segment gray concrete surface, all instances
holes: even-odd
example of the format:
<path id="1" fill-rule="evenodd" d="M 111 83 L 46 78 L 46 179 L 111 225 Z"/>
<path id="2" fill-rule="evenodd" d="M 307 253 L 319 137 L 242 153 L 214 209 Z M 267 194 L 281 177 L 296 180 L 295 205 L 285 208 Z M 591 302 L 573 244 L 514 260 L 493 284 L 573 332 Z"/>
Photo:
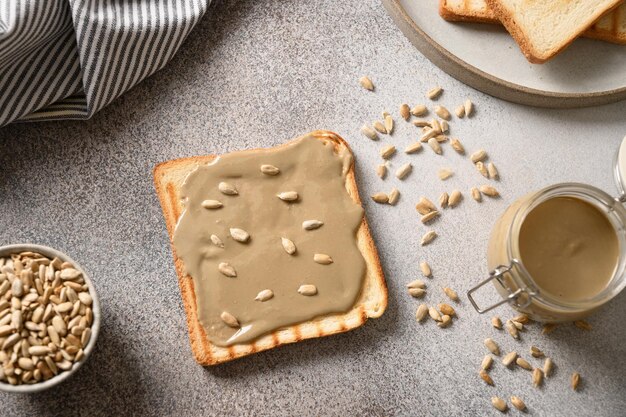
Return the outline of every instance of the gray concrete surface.
<path id="1" fill-rule="evenodd" d="M 440 287 L 448 284 L 462 293 L 486 275 L 485 255 L 489 229 L 500 212 L 517 196 L 555 182 L 579 180 L 612 191 L 611 163 L 615 148 L 626 133 L 626 102 L 592 109 L 554 111 L 513 105 L 484 95 L 456 82 L 421 56 L 398 31 L 378 1 L 232 1 L 216 3 L 170 64 L 88 121 L 13 125 L 0 130 L 0 243 L 36 242 L 68 252 L 91 273 L 103 305 L 103 324 L 96 352 L 73 379 L 53 390 L 35 395 L 0 395 L 0 416 L 67 415 L 420 415 L 498 415 L 490 406 L 491 395 L 522 397 L 533 416 L 623 416 L 626 409 L 626 351 L 625 334 L 626 294 L 622 294 L 590 319 L 594 330 L 585 333 L 568 324 L 546 337 L 533 325 L 519 343 L 490 327 L 489 318 L 477 315 L 464 297 L 458 307 L 459 318 L 450 329 L 441 330 L 430 322 L 419 326 L 413 319 L 418 303 L 405 293 L 404 284 L 418 275 L 418 262 L 426 258 L 435 270 L 426 303 L 443 301 Z M 173 158 L 277 144 L 316 128 L 334 129 L 353 145 L 362 195 L 398 186 L 403 195 L 397 207 L 378 206 L 368 200 L 364 204 L 380 252 L 390 291 L 387 313 L 353 332 L 276 349 L 213 368 L 201 368 L 192 358 L 167 235 L 152 184 L 151 169 L 156 163 Z M 414 156 L 397 155 L 392 161 L 393 168 L 410 159 L 416 168 L 405 181 L 377 179 L 374 170 L 383 141 L 404 147 L 418 136 L 414 127 L 401 123 L 393 136 L 376 144 L 360 136 L 358 126 L 379 116 L 383 108 L 395 112 L 400 102 L 425 102 L 424 91 L 437 83 L 447 89 L 440 101 L 451 107 L 470 96 L 478 105 L 475 118 L 453 123 L 453 135 L 461 138 L 469 150 L 484 147 L 501 170 L 502 199 L 478 205 L 468 198 L 432 226 L 441 236 L 430 248 L 418 247 L 424 230 L 413 207 L 420 194 L 436 198 L 441 191 L 484 183 L 473 167 L 446 147 L 443 158 L 426 151 Z M 506 370 L 498 362 L 492 374 L 497 386 L 488 388 L 476 374 L 485 351 L 481 341 L 488 335 L 499 341 L 505 351 L 516 349 L 527 357 L 528 346 L 535 343 L 556 360 L 557 371 L 541 390 L 533 388 L 527 370 Z M 355 80 L 368 73 L 377 85 L 376 93 L 365 92 Z M 569 387 L 569 376 L 576 369 L 583 375 L 582 389 L 575 394 Z M 453 168 L 457 175 L 442 184 L 435 171 L 444 165 Z M 497 312 L 505 319 L 514 313 L 506 307 Z"/>

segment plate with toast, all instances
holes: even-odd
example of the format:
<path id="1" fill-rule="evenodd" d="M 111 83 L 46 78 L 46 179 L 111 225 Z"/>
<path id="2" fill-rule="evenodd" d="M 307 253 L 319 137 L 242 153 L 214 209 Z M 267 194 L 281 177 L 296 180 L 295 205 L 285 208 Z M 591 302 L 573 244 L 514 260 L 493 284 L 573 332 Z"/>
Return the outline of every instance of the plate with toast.
<path id="1" fill-rule="evenodd" d="M 582 0 L 578 2 L 527 0 L 383 0 L 384 5 L 400 29 L 423 54 L 443 70 L 463 82 L 488 94 L 510 101 L 528 105 L 560 108 L 600 105 L 626 99 L 626 2 L 622 0 Z"/>

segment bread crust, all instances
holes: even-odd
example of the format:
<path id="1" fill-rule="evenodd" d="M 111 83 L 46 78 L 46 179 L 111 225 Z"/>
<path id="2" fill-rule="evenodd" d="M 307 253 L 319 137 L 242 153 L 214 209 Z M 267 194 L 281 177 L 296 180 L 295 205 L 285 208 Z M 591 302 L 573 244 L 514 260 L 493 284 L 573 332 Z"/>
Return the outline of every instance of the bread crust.
<path id="1" fill-rule="evenodd" d="M 365 216 L 357 232 L 357 241 L 367 265 L 362 291 L 353 308 L 348 313 L 321 316 L 307 322 L 285 327 L 263 336 L 251 343 L 222 347 L 216 346 L 209 341 L 204 328 L 199 322 L 193 280 L 184 273 L 183 262 L 177 257 L 173 242 L 173 237 L 176 224 L 183 210 L 179 192 L 185 177 L 199 165 L 207 164 L 215 159 L 218 155 L 208 155 L 167 161 L 157 165 L 153 170 L 155 188 L 162 208 L 173 254 L 176 273 L 186 314 L 192 352 L 197 362 L 205 366 L 214 365 L 283 345 L 311 338 L 322 337 L 351 330 L 360 326 L 369 318 L 376 318 L 383 314 L 387 305 L 387 290 L 384 275 L 376 247 Z M 351 151 L 346 141 L 333 132 L 319 130 L 311 133 L 316 139 L 332 143 L 336 154 L 344 149 Z M 362 204 L 358 191 L 353 160 L 346 176 L 346 189 L 356 203 Z M 276 147 L 284 147 L 290 142 Z"/>
<path id="2" fill-rule="evenodd" d="M 579 31 L 573 35 L 560 45 L 552 50 L 547 54 L 543 55 L 534 49 L 532 43 L 522 29 L 516 23 L 513 15 L 501 4 L 501 0 L 486 0 L 487 4 L 514 39 L 529 62 L 537 64 L 545 63 L 569 46 L 573 41 L 594 24 L 594 22 L 601 18 L 603 14 L 608 12 L 619 6 L 623 0 L 613 0 L 612 5 L 608 9 L 596 12 L 588 26 L 581 27 Z"/>
<path id="3" fill-rule="evenodd" d="M 491 13 L 484 13 L 475 11 L 468 9 L 461 13 L 456 12 L 454 8 L 448 6 L 448 0 L 439 0 L 439 13 L 442 18 L 447 21 L 454 22 L 484 23 L 493 24 L 500 24 L 500 21 Z"/>

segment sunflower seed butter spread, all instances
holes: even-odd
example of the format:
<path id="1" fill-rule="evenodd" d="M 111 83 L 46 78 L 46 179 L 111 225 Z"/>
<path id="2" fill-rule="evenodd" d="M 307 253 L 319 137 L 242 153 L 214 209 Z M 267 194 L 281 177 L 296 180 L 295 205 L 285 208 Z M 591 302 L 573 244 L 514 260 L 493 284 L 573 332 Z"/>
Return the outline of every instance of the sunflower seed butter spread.
<path id="1" fill-rule="evenodd" d="M 185 208 L 174 233 L 174 246 L 178 257 L 183 261 L 186 272 L 193 279 L 199 319 L 212 343 L 223 346 L 249 342 L 279 328 L 307 321 L 322 315 L 345 313 L 353 307 L 360 293 L 366 269 L 365 261 L 357 245 L 356 234 L 363 220 L 364 209 L 352 199 L 346 187 L 346 176 L 352 163 L 352 154 L 347 150 L 335 154 L 333 142 L 319 140 L 312 136 L 306 136 L 276 148 L 243 151 L 220 156 L 209 165 L 200 166 L 186 178 L 181 194 Z"/>

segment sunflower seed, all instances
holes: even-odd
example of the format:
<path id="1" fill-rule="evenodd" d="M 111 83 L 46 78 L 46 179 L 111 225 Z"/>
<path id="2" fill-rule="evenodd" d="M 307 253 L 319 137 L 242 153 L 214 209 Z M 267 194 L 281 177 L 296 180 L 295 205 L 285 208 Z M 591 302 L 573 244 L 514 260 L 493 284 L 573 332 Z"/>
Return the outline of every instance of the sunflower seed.
<path id="1" fill-rule="evenodd" d="M 288 202 L 292 202 L 298 200 L 299 196 L 297 192 L 295 191 L 285 191 L 287 192 L 282 192 L 278 194 L 277 195 L 278 198 L 284 201 Z"/>
<path id="2" fill-rule="evenodd" d="M 448 297 L 452 300 L 458 302 L 459 300 L 459 298 L 457 292 L 452 289 L 448 287 L 444 287 L 443 290 L 443 291 L 447 297 Z"/>
<path id="3" fill-rule="evenodd" d="M 448 141 L 448 137 L 442 134 L 440 135 L 438 135 L 434 138 L 436 139 L 438 143 L 443 143 L 447 141 Z"/>
<path id="4" fill-rule="evenodd" d="M 218 266 L 218 270 L 224 275 L 228 277 L 236 277 L 237 275 L 236 271 L 233 266 L 232 266 L 228 263 L 224 262 L 220 262 Z"/>
<path id="5" fill-rule="evenodd" d="M 426 304 L 420 304 L 416 311 L 416 319 L 418 322 L 422 322 L 425 318 L 428 313 L 429 310 Z"/>
<path id="6" fill-rule="evenodd" d="M 394 187 L 390 192 L 388 196 L 388 204 L 392 205 L 392 206 L 396 204 L 397 203 L 400 196 L 400 193 L 398 189 Z"/>
<path id="7" fill-rule="evenodd" d="M 439 132 L 431 128 L 424 128 L 425 130 L 421 137 L 420 138 L 420 142 L 427 142 L 431 139 L 436 137 L 439 133 Z"/>
<path id="8" fill-rule="evenodd" d="M 428 91 L 426 95 L 429 99 L 433 100 L 436 99 L 442 94 L 443 90 L 441 87 L 437 86 Z"/>
<path id="9" fill-rule="evenodd" d="M 318 263 L 319 264 L 328 265 L 332 263 L 333 263 L 333 259 L 328 255 L 326 254 L 314 254 L 314 262 Z"/>
<path id="10" fill-rule="evenodd" d="M 524 326 L 523 324 L 512 319 L 511 321 L 513 325 L 518 329 L 516 330 L 520 330 L 520 331 L 524 330 Z"/>
<path id="11" fill-rule="evenodd" d="M 232 328 L 239 328 L 240 324 L 238 320 L 230 313 L 225 311 L 221 313 L 220 317 L 223 322 L 228 326 Z"/>
<path id="12" fill-rule="evenodd" d="M 423 236 L 421 240 L 421 246 L 424 246 L 429 244 L 437 237 L 437 233 L 434 231 L 430 231 L 423 235 Z"/>
<path id="13" fill-rule="evenodd" d="M 471 102 L 468 98 L 464 103 L 464 105 L 465 115 L 468 117 L 472 116 L 474 107 L 472 101 Z"/>
<path id="14" fill-rule="evenodd" d="M 574 325 L 578 328 L 583 330 L 587 330 L 588 331 L 592 329 L 592 326 L 587 321 L 583 320 L 577 320 L 579 321 L 574 321 Z"/>
<path id="15" fill-rule="evenodd" d="M 303 229 L 308 230 L 314 230 L 319 228 L 323 226 L 324 222 L 317 220 L 307 220 L 302 223 L 302 225 Z"/>
<path id="16" fill-rule="evenodd" d="M 370 91 L 373 91 L 374 89 L 374 85 L 370 78 L 366 76 L 361 76 L 363 77 L 359 78 L 359 82 L 362 87 Z"/>
<path id="17" fill-rule="evenodd" d="M 223 205 L 220 201 L 216 200 L 204 200 L 201 204 L 203 208 L 210 209 L 217 209 L 222 207 Z"/>
<path id="18" fill-rule="evenodd" d="M 493 380 L 485 370 L 481 369 L 479 372 L 479 374 L 482 380 L 489 385 L 493 386 L 494 384 Z"/>
<path id="19" fill-rule="evenodd" d="M 552 359 L 550 358 L 546 358 L 544 362 L 543 370 L 544 374 L 546 377 L 550 377 L 551 376 L 554 365 Z"/>
<path id="20" fill-rule="evenodd" d="M 434 107 L 434 112 L 441 118 L 445 120 L 450 120 L 451 116 L 451 115 L 447 108 L 443 106 L 439 105 Z"/>
<path id="21" fill-rule="evenodd" d="M 16 297 L 22 297 L 23 293 L 24 290 L 22 281 L 18 278 L 15 278 L 13 282 L 11 287 L 12 295 Z"/>
<path id="22" fill-rule="evenodd" d="M 401 117 L 407 121 L 409 120 L 411 115 L 410 112 L 410 108 L 408 104 L 402 104 L 399 109 L 399 113 L 401 116 Z"/>
<path id="23" fill-rule="evenodd" d="M 535 387 L 538 387 L 542 385 L 543 379 L 543 373 L 541 369 L 537 368 L 535 368 L 532 373 L 532 382 Z"/>
<path id="24" fill-rule="evenodd" d="M 452 208 L 458 205 L 462 199 L 462 195 L 460 191 L 459 190 L 455 190 L 451 192 L 451 193 L 448 200 L 448 205 L 451 209 Z"/>
<path id="25" fill-rule="evenodd" d="M 368 126 L 369 125 L 364 124 L 361 128 L 361 133 L 368 138 L 372 140 L 377 140 L 379 139 L 377 134 L 375 130 Z"/>
<path id="26" fill-rule="evenodd" d="M 439 322 L 442 320 L 440 313 L 433 307 L 429 307 L 428 311 L 431 318 L 436 321 Z"/>
<path id="27" fill-rule="evenodd" d="M 420 263 L 420 268 L 422 273 L 424 277 L 431 277 L 432 275 L 432 271 L 430 265 L 426 262 L 425 261 Z"/>
<path id="28" fill-rule="evenodd" d="M 520 357 L 519 356 L 516 360 L 516 364 L 520 367 L 527 370 L 533 370 L 532 364 L 531 366 L 530 363 L 524 359 Z"/>
<path id="29" fill-rule="evenodd" d="M 388 134 L 392 134 L 394 126 L 394 122 L 392 117 L 388 114 L 384 117 L 384 121 L 385 129 L 386 130 Z"/>
<path id="30" fill-rule="evenodd" d="M 230 228 L 230 234 L 233 239 L 239 242 L 245 243 L 246 242 L 250 239 L 250 237 L 249 233 L 242 229 L 238 228 Z"/>
<path id="31" fill-rule="evenodd" d="M 440 126 L 441 126 L 442 133 L 448 133 L 450 128 L 449 125 L 448 121 L 444 120 L 440 122 Z"/>
<path id="32" fill-rule="evenodd" d="M 223 242 L 217 235 L 213 234 L 210 237 L 212 243 L 216 246 L 222 248 L 224 248 L 224 244 Z"/>
<path id="33" fill-rule="evenodd" d="M 308 296 L 312 296 L 317 294 L 317 289 L 315 285 L 307 284 L 303 285 L 301 285 L 298 290 L 298 292 L 302 295 Z"/>
<path id="34" fill-rule="evenodd" d="M 47 346 L 30 346 L 28 350 L 29 354 L 33 356 L 44 356 L 50 353 L 50 348 Z"/>
<path id="35" fill-rule="evenodd" d="M 412 122 L 414 126 L 421 128 L 426 128 L 424 127 L 430 126 L 429 122 L 422 120 L 417 120 L 419 121 L 414 121 Z"/>
<path id="36" fill-rule="evenodd" d="M 470 191 L 472 197 L 475 201 L 480 202 L 482 201 L 482 195 L 477 187 L 472 187 Z"/>
<path id="37" fill-rule="evenodd" d="M 553 323 L 546 323 L 545 325 L 544 323 L 542 330 L 542 334 L 549 334 L 553 332 L 554 330 L 558 325 L 559 324 Z"/>
<path id="38" fill-rule="evenodd" d="M 291 255 L 293 255 L 296 251 L 296 247 L 294 243 L 290 239 L 283 237 L 282 236 L 281 241 L 282 246 L 287 253 Z"/>
<path id="39" fill-rule="evenodd" d="M 73 268 L 66 268 L 61 271 L 59 276 L 61 280 L 75 280 L 79 278 L 82 274 L 81 272 Z"/>
<path id="40" fill-rule="evenodd" d="M 537 347 L 533 345 L 533 346 L 530 347 L 530 352 L 533 357 L 538 358 L 543 357 L 544 355 L 544 353 Z"/>
<path id="41" fill-rule="evenodd" d="M 273 291 L 269 289 L 265 289 L 265 290 L 260 291 L 255 298 L 255 301 L 259 301 L 263 302 L 268 300 L 272 298 L 274 295 Z"/>
<path id="42" fill-rule="evenodd" d="M 496 167 L 493 163 L 489 162 L 487 166 L 487 170 L 490 178 L 496 180 L 500 179 L 499 178 L 499 173 Z"/>
<path id="43" fill-rule="evenodd" d="M 462 155 L 466 154 L 465 153 L 465 150 L 459 139 L 455 138 L 454 137 L 451 141 L 451 145 L 454 150 L 458 153 Z"/>
<path id="44" fill-rule="evenodd" d="M 455 112 L 458 118 L 463 118 L 465 115 L 465 109 L 463 105 L 459 105 L 461 106 L 456 107 Z"/>
<path id="45" fill-rule="evenodd" d="M 441 180 L 445 180 L 444 181 L 448 179 L 453 175 L 453 171 L 449 169 L 445 168 L 443 168 L 438 171 L 438 176 Z"/>
<path id="46" fill-rule="evenodd" d="M 57 315 L 52 318 L 52 325 L 57 332 L 61 337 L 65 336 L 67 333 L 67 327 L 65 321 L 61 318 L 62 317 Z"/>
<path id="47" fill-rule="evenodd" d="M 8 324 L 6 325 L 4 325 L 0 326 L 0 337 L 3 337 L 8 335 L 12 333 L 14 329 L 14 328 L 12 325 Z"/>
<path id="48" fill-rule="evenodd" d="M 422 216 L 421 219 L 420 219 L 423 224 L 426 224 L 433 220 L 440 215 L 438 211 L 432 211 Z"/>
<path id="49" fill-rule="evenodd" d="M 493 397 L 491 398 L 491 402 L 493 407 L 502 412 L 506 412 L 508 408 L 506 401 L 498 397 Z"/>
<path id="50" fill-rule="evenodd" d="M 432 120 L 431 118 L 430 125 L 431 129 L 437 133 L 437 135 L 441 134 L 443 130 L 440 123 L 437 119 L 433 118 Z"/>
<path id="51" fill-rule="evenodd" d="M 420 197 L 420 199 L 417 205 L 416 206 L 416 210 L 421 214 L 426 214 L 431 211 L 436 211 L 437 207 L 432 203 L 432 201 L 425 197 Z"/>
<path id="52" fill-rule="evenodd" d="M 58 304 L 55 308 L 56 312 L 61 314 L 64 313 L 66 313 L 72 310 L 73 308 L 73 304 L 70 302 L 66 302 L 64 303 Z"/>
<path id="53" fill-rule="evenodd" d="M 516 396 L 512 396 L 511 395 L 510 400 L 514 407 L 521 411 L 524 411 L 526 408 L 526 406 L 522 399 Z"/>
<path id="54" fill-rule="evenodd" d="M 410 111 L 413 116 L 419 117 L 424 115 L 427 114 L 428 111 L 427 106 L 423 105 L 424 104 L 420 104 L 415 106 L 410 110 Z"/>
<path id="55" fill-rule="evenodd" d="M 444 314 L 452 317 L 456 315 L 456 313 L 453 307 L 448 304 L 444 303 L 439 303 L 441 304 L 438 304 L 439 311 L 440 311 Z"/>
<path id="56" fill-rule="evenodd" d="M 18 359 L 18 366 L 22 369 L 27 371 L 35 369 L 34 368 L 34 364 L 32 359 L 26 357 L 22 357 Z"/>
<path id="57" fill-rule="evenodd" d="M 278 167 L 272 165 L 264 164 L 265 165 L 261 165 L 260 169 L 263 174 L 273 176 L 279 175 L 280 171 Z"/>
<path id="58" fill-rule="evenodd" d="M 498 191 L 493 187 L 488 185 L 483 185 L 479 187 L 479 190 L 484 194 L 490 197 L 497 197 L 500 195 Z"/>
<path id="59" fill-rule="evenodd" d="M 408 288 L 408 293 L 412 296 L 416 298 L 421 298 L 426 294 L 426 290 L 421 288 Z"/>
<path id="60" fill-rule="evenodd" d="M 238 191 L 236 187 L 233 185 L 229 183 L 225 182 L 220 182 L 218 186 L 219 191 L 226 195 L 238 195 Z"/>
<path id="61" fill-rule="evenodd" d="M 385 134 L 389 133 L 388 132 L 385 126 L 382 122 L 378 121 L 374 121 L 373 124 L 374 129 L 380 133 Z"/>
<path id="62" fill-rule="evenodd" d="M 498 329 L 502 329 L 502 323 L 501 319 L 497 316 L 493 316 L 495 317 L 492 317 L 491 322 L 492 326 Z"/>
<path id="63" fill-rule="evenodd" d="M 20 333 L 15 333 L 6 338 L 2 344 L 1 350 L 6 350 L 12 347 L 20 340 L 21 340 L 21 336 Z"/>
<path id="64" fill-rule="evenodd" d="M 449 200 L 449 196 L 447 192 L 445 192 L 441 194 L 439 198 L 439 203 L 441 208 L 446 208 L 448 205 Z"/>
<path id="65" fill-rule="evenodd" d="M 395 154 L 396 150 L 396 147 L 392 145 L 387 145 L 380 150 L 380 154 L 383 159 L 388 159 Z"/>
<path id="66" fill-rule="evenodd" d="M 83 347 L 87 346 L 91 336 L 91 332 L 92 332 L 90 328 L 85 328 L 81 335 L 80 343 Z"/>
<path id="67" fill-rule="evenodd" d="M 493 363 L 493 357 L 490 355 L 485 355 L 481 363 L 481 369 L 487 371 L 490 369 Z"/>
<path id="68" fill-rule="evenodd" d="M 515 339 L 519 339 L 519 332 L 517 328 L 512 322 L 511 320 L 507 320 L 505 324 L 505 327 L 508 333 Z"/>
<path id="69" fill-rule="evenodd" d="M 520 323 L 525 324 L 529 323 L 531 320 L 528 315 L 524 314 L 519 314 L 519 315 L 512 319 L 512 320 Z"/>
<path id="70" fill-rule="evenodd" d="M 484 176 L 485 178 L 489 178 L 489 175 L 487 169 L 483 163 L 483 162 L 480 162 L 480 161 L 475 164 L 476 168 L 480 174 Z"/>
<path id="71" fill-rule="evenodd" d="M 384 204 L 388 203 L 389 199 L 389 197 L 386 193 L 380 192 L 373 194 L 371 197 L 373 201 L 380 204 Z"/>
<path id="72" fill-rule="evenodd" d="M 470 158 L 473 163 L 476 163 L 485 159 L 486 159 L 487 155 L 486 151 L 485 151 L 481 149 L 471 154 Z"/>
<path id="73" fill-rule="evenodd" d="M 418 152 L 422 150 L 422 144 L 419 142 L 415 142 L 407 147 L 404 152 L 407 154 L 412 154 Z"/>
<path id="74" fill-rule="evenodd" d="M 405 178 L 412 170 L 412 165 L 411 163 L 407 163 L 403 165 L 396 171 L 396 177 L 401 180 Z"/>
<path id="75" fill-rule="evenodd" d="M 376 172 L 379 178 L 384 179 L 386 175 L 387 171 L 387 168 L 385 164 L 379 164 L 376 169 Z"/>
<path id="76" fill-rule="evenodd" d="M 441 316 L 443 317 L 442 318 L 441 322 L 437 323 L 438 326 L 442 328 L 445 328 L 449 326 L 452 322 L 452 320 L 450 316 L 445 314 Z"/>
<path id="77" fill-rule="evenodd" d="M 572 375 L 571 380 L 571 386 L 574 391 L 576 391 L 578 388 L 580 383 L 580 379 L 581 379 L 580 375 L 578 372 L 574 372 Z"/>
<path id="78" fill-rule="evenodd" d="M 442 153 L 442 149 L 438 141 L 433 137 L 428 140 L 428 143 L 431 148 L 436 154 L 441 155 Z"/>
<path id="79" fill-rule="evenodd" d="M 490 352 L 498 356 L 500 355 L 500 350 L 498 346 L 494 340 L 490 338 L 488 338 L 484 340 L 484 344 Z"/>

